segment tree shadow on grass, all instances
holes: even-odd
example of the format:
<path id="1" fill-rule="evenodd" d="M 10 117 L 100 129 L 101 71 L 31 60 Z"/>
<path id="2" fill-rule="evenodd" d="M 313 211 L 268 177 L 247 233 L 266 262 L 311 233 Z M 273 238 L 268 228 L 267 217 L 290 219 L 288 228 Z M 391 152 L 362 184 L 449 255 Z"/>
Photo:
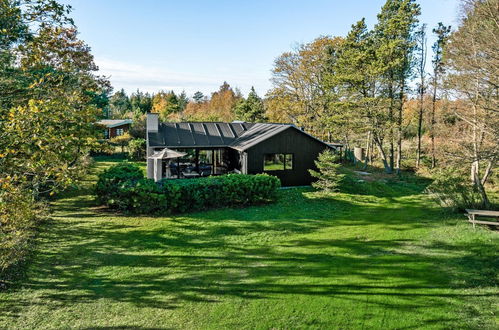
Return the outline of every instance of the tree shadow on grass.
<path id="1" fill-rule="evenodd" d="M 497 247 L 491 243 L 477 246 L 471 242 L 457 242 L 453 244 L 438 242 L 423 243 L 411 237 L 376 238 L 362 233 L 382 224 L 387 230 L 407 231 L 435 225 L 430 219 L 439 215 L 439 210 L 402 199 L 395 199 L 396 205 L 369 203 L 363 199 L 349 200 L 333 197 L 315 198 L 306 190 L 288 190 L 278 204 L 240 209 L 226 209 L 156 220 L 157 226 L 139 226 L 130 218 L 123 217 L 119 222 L 109 221 L 85 208 L 66 201 L 60 204 L 65 216 L 47 224 L 40 238 L 40 251 L 30 267 L 29 279 L 21 286 L 37 293 L 37 301 L 4 301 L 0 310 L 14 318 L 26 304 L 43 304 L 55 309 L 73 303 L 92 303 L 99 299 L 130 303 L 143 307 L 175 309 L 188 302 L 216 303 L 229 298 L 258 299 L 284 299 L 295 296 L 326 297 L 346 302 L 365 303 L 367 296 L 371 305 L 393 310 L 413 312 L 427 307 L 449 309 L 449 301 L 492 296 L 486 292 L 471 292 L 465 289 L 498 285 L 493 274 L 499 265 L 495 252 Z M 340 238 L 312 235 L 328 229 L 340 233 L 348 230 L 356 226 L 357 235 Z M 425 320 L 429 323 L 452 322 L 456 320 L 440 318 Z"/>

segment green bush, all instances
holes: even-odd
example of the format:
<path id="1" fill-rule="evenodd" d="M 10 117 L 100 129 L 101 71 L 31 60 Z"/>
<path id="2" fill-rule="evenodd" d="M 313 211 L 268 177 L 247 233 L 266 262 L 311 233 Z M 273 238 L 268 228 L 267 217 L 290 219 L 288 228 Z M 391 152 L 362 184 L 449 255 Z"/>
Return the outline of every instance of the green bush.
<path id="1" fill-rule="evenodd" d="M 0 178 L 0 290 L 4 284 L 1 280 L 6 280 L 16 275 L 14 270 L 17 270 L 19 265 L 24 261 L 30 250 L 30 245 L 31 239 L 34 235 L 37 220 L 46 213 L 42 203 L 36 203 L 31 192 L 23 191 L 21 188 L 11 184 L 10 180 Z"/>
<path id="2" fill-rule="evenodd" d="M 109 155 L 113 154 L 114 150 L 114 147 L 110 144 L 109 140 L 97 140 L 93 145 L 90 151 L 90 155 L 94 156 L 97 155 Z"/>
<path id="3" fill-rule="evenodd" d="M 146 140 L 142 138 L 137 138 L 132 140 L 131 140 L 128 145 L 128 157 L 133 160 L 144 160 L 146 155 Z"/>
<path id="4" fill-rule="evenodd" d="M 97 183 L 95 187 L 95 193 L 97 196 L 99 203 L 112 205 L 120 193 L 118 190 L 123 186 L 133 184 L 137 181 L 144 179 L 143 171 L 135 164 L 127 162 L 121 162 L 107 169 L 99 174 Z"/>
<path id="5" fill-rule="evenodd" d="M 452 169 L 447 169 L 434 174 L 434 181 L 427 187 L 427 191 L 431 197 L 443 207 L 447 208 L 454 211 L 461 211 L 468 208 L 481 208 L 481 198 L 479 193 L 469 181 L 469 179 L 465 177 L 460 173 Z"/>
<path id="6" fill-rule="evenodd" d="M 166 214 L 208 209 L 218 207 L 257 204 L 275 200 L 280 183 L 278 178 L 264 174 L 253 175 L 235 174 L 230 174 L 222 176 L 192 179 L 166 180 L 156 183 L 150 179 L 139 178 L 135 176 L 128 178 L 123 173 L 123 169 L 117 170 L 113 168 L 102 173 L 97 184 L 96 193 L 100 202 L 113 208 L 134 213 L 147 214 Z M 112 173 L 116 173 L 118 177 L 112 179 Z"/>

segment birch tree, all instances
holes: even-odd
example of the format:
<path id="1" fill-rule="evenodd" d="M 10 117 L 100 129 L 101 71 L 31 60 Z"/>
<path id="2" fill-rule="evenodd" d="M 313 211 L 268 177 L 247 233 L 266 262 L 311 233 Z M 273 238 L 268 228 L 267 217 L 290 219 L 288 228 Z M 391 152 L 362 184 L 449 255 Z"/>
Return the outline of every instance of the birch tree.
<path id="1" fill-rule="evenodd" d="M 489 207 L 490 203 L 485 189 L 485 185 L 491 173 L 497 165 L 497 159 L 499 155 L 499 109 L 498 105 L 499 83 L 498 71 L 499 67 L 499 54 L 497 46 L 499 42 L 499 0 L 468 0 L 463 7 L 463 17 L 457 30 L 451 36 L 446 52 L 448 67 L 447 83 L 454 93 L 456 98 L 460 98 L 466 101 L 465 107 L 456 107 L 455 114 L 465 125 L 467 135 L 459 142 L 459 148 L 453 155 L 460 162 L 466 162 L 470 165 L 471 180 L 474 186 L 481 195 L 483 207 Z"/>

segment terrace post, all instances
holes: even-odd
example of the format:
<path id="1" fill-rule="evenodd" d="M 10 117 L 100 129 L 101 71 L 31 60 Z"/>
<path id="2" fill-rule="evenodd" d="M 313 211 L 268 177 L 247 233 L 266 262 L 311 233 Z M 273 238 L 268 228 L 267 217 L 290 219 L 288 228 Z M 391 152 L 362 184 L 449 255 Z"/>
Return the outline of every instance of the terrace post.
<path id="1" fill-rule="evenodd" d="M 147 166 L 147 178 L 152 179 L 156 177 L 155 172 L 155 164 L 153 159 L 148 158 L 154 153 L 154 149 L 151 147 L 149 139 L 149 133 L 158 133 L 159 129 L 159 118 L 158 114 L 154 113 L 148 113 L 146 117 L 146 138 L 147 144 L 146 148 Z"/>
<path id="2" fill-rule="evenodd" d="M 154 180 L 157 182 L 161 180 L 162 179 L 163 169 L 163 159 L 154 159 Z"/>

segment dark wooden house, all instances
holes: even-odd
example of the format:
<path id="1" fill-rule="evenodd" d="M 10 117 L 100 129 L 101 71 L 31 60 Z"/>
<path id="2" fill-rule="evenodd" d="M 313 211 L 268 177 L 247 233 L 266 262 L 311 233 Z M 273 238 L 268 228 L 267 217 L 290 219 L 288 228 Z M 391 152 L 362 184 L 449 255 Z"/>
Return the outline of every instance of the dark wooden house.
<path id="1" fill-rule="evenodd" d="M 112 119 L 105 119 L 97 122 L 97 125 L 104 128 L 104 139 L 110 139 L 117 136 L 120 136 L 128 132 L 133 121 L 129 119 L 118 119 L 120 120 Z"/>
<path id="2" fill-rule="evenodd" d="M 283 186 L 309 185 L 313 180 L 308 170 L 316 168 L 315 161 L 320 153 L 326 149 L 334 147 L 316 138 L 291 124 L 279 124 L 234 122 L 230 123 L 216 122 L 160 123 L 156 114 L 148 114 L 147 121 L 147 153 L 149 157 L 156 152 L 166 148 L 184 152 L 186 156 L 179 159 L 163 161 L 148 158 L 147 176 L 158 180 L 165 177 L 177 178 L 223 174 L 232 172 L 249 174 L 266 173 L 276 176 L 280 179 Z"/>

